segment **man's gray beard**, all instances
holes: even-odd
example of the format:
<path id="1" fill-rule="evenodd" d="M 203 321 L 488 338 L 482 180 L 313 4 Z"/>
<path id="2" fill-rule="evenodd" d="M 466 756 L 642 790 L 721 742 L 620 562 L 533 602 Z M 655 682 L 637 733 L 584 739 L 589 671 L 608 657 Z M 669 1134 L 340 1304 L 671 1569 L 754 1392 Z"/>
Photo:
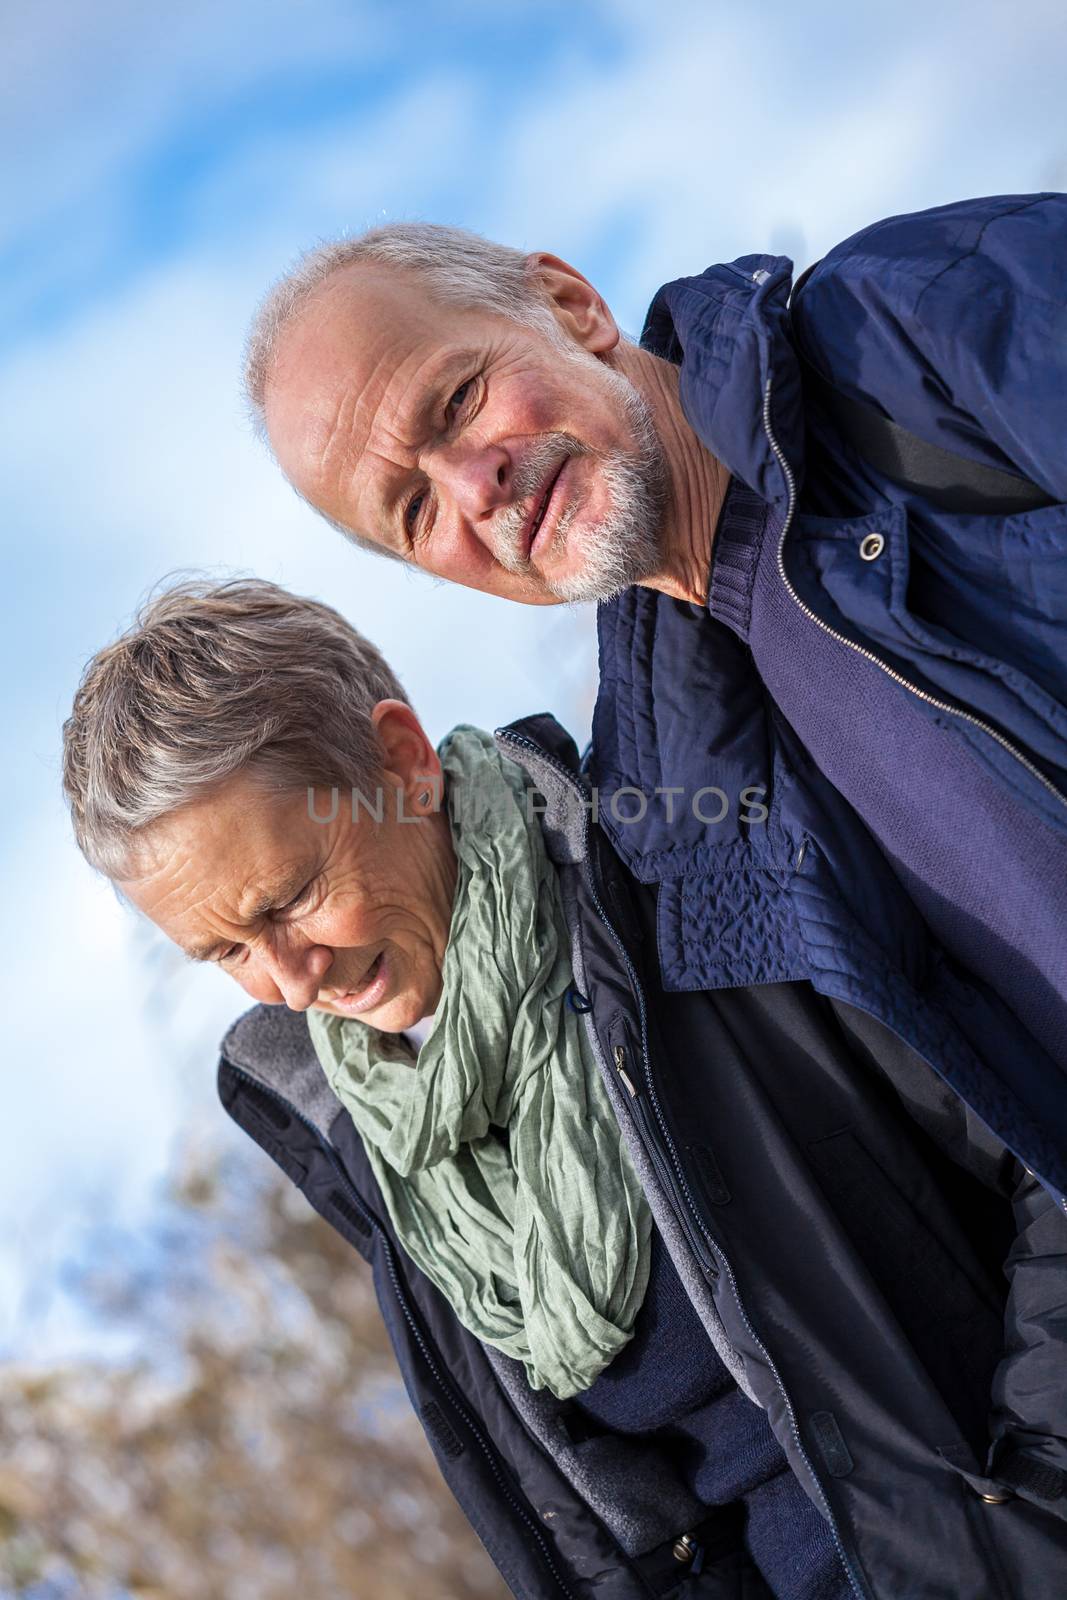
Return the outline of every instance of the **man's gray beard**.
<path id="1" fill-rule="evenodd" d="M 661 533 L 667 504 L 668 477 L 665 455 L 653 422 L 650 406 L 634 385 L 622 374 L 603 367 L 623 404 L 637 446 L 632 453 L 615 452 L 600 455 L 566 432 L 547 434 L 534 448 L 513 479 L 514 503 L 497 519 L 492 538 L 494 556 L 510 573 L 532 575 L 535 569 L 521 551 L 522 532 L 531 497 L 540 489 L 546 476 L 564 457 L 597 456 L 612 504 L 603 520 L 585 533 L 581 568 L 566 578 L 541 580 L 550 593 L 569 603 L 609 600 L 625 589 L 651 576 L 662 563 Z M 562 511 L 552 549 L 563 547 L 577 509 L 572 502 Z"/>

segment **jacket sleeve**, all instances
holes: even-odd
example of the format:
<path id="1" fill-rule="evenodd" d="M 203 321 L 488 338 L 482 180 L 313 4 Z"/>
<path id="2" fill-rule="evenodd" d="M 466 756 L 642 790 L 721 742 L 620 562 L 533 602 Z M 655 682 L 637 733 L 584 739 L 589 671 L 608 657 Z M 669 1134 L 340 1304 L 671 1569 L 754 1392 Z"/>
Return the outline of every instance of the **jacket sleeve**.
<path id="1" fill-rule="evenodd" d="M 993 1390 L 992 1441 L 987 1474 L 1041 1508 L 1067 1521 L 1067 1215 L 1036 1178 L 1026 1172 L 1012 1201 L 1019 1232 L 1004 1267 L 1009 1281 L 1004 1356 L 995 1374 Z"/>
<path id="2" fill-rule="evenodd" d="M 800 332 L 806 350 L 825 375 L 846 392 L 875 405 L 920 437 L 985 463 L 1022 473 L 1059 501 L 1067 495 L 1067 194 L 1040 194 L 969 201 L 880 222 L 832 249 L 815 269 L 802 297 Z"/>

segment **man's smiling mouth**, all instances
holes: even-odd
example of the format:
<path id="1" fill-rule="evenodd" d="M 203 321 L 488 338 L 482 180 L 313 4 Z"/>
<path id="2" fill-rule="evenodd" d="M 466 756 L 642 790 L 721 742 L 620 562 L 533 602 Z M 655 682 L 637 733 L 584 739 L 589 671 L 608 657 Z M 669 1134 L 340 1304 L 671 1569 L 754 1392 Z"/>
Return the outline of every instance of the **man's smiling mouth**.
<path id="1" fill-rule="evenodd" d="M 564 456 L 545 484 L 534 514 L 528 525 L 525 543 L 526 560 L 529 561 L 548 512 L 555 489 L 564 470 L 570 460 L 570 456 Z"/>

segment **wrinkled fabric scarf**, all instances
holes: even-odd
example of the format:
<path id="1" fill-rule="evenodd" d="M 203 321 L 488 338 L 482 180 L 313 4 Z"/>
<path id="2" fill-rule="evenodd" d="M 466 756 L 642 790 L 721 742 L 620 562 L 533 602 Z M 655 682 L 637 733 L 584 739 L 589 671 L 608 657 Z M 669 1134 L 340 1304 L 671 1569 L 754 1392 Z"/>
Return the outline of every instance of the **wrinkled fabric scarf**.
<path id="1" fill-rule="evenodd" d="M 403 1039 L 317 1010 L 309 1013 L 310 1032 L 328 1081 L 359 1130 L 400 1242 L 473 1334 L 523 1362 L 530 1384 L 564 1399 L 587 1388 L 627 1342 L 647 1287 L 652 1221 L 579 1017 L 565 1000 L 572 981 L 568 938 L 555 869 L 548 859 L 524 774 L 479 730 L 460 726 L 440 746 L 458 879 L 435 1022 L 416 1059 Z"/>

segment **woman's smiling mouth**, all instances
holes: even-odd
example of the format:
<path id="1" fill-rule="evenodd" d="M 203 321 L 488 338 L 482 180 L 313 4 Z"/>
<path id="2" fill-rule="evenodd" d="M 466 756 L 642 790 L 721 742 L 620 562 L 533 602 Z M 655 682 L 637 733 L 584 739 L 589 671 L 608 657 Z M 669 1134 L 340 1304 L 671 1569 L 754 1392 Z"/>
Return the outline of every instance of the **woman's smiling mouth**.
<path id="1" fill-rule="evenodd" d="M 375 958 L 358 986 L 332 998 L 327 1002 L 331 1009 L 345 1015 L 358 1015 L 379 1005 L 387 993 L 390 980 L 389 964 L 384 950 Z"/>

